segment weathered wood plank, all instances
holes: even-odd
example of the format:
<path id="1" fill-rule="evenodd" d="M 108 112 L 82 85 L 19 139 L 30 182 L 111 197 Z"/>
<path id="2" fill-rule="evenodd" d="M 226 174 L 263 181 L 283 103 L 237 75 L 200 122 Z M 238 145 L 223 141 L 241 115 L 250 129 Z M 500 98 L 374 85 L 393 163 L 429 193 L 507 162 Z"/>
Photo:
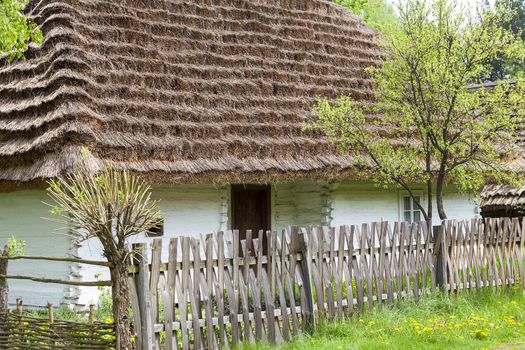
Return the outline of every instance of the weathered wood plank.
<path id="1" fill-rule="evenodd" d="M 225 324 L 224 321 L 224 315 L 225 311 L 224 302 L 224 293 L 225 289 L 224 280 L 224 258 L 225 260 L 224 251 L 224 235 L 222 231 L 217 233 L 217 247 L 218 269 L 217 275 L 218 281 L 216 293 L 218 306 L 219 328 L 220 346 L 224 348 L 228 344 Z"/>
<path id="2" fill-rule="evenodd" d="M 206 278 L 206 311 L 205 315 L 206 323 L 206 333 L 207 343 L 208 349 L 213 349 L 217 347 L 215 336 L 215 329 L 213 325 L 212 319 L 214 315 L 213 306 L 213 287 L 214 283 L 213 256 L 213 235 L 208 235 L 205 242 L 206 244 L 206 268 L 205 272 Z"/>
<path id="3" fill-rule="evenodd" d="M 149 288 L 150 292 L 150 298 L 152 307 L 151 310 L 151 317 L 153 322 L 157 323 L 159 320 L 159 315 L 158 311 L 160 302 L 160 298 L 158 298 L 158 291 L 159 285 L 160 271 L 162 248 L 162 239 L 154 239 L 152 245 L 151 251 L 152 251 L 151 257 L 150 286 Z M 154 334 L 155 342 L 155 349 L 160 350 L 160 334 Z"/>
<path id="4" fill-rule="evenodd" d="M 342 283 L 344 282 L 343 271 L 344 260 L 345 250 L 345 226 L 340 226 L 337 232 L 337 269 L 334 270 L 336 273 L 335 279 L 336 283 L 337 305 L 337 316 L 341 321 L 343 318 L 343 298 L 342 291 L 343 293 Z"/>
<path id="5" fill-rule="evenodd" d="M 289 340 L 291 335 L 290 328 L 290 321 L 289 316 L 287 310 L 287 302 L 285 294 L 286 278 L 286 265 L 285 238 L 284 230 L 279 242 L 276 242 L 276 247 L 278 250 L 279 259 L 278 270 L 277 272 L 280 273 L 280 277 L 277 281 L 277 289 L 279 294 L 279 298 L 281 309 L 281 314 L 283 319 L 282 324 L 282 334 L 285 340 Z"/>
<path id="6" fill-rule="evenodd" d="M 182 284 L 176 283 L 176 290 L 178 293 L 178 300 L 180 313 L 181 323 L 182 345 L 184 350 L 190 349 L 189 339 L 188 310 L 188 302 L 190 265 L 190 238 L 184 237 L 182 240 L 181 253 L 182 251 L 182 271 L 181 280 Z"/>
<path id="7" fill-rule="evenodd" d="M 141 341 L 143 350 L 153 350 L 154 344 L 154 336 L 153 327 L 154 323 L 152 317 L 152 301 L 150 298 L 151 295 L 149 289 L 149 273 L 146 249 L 146 244 L 142 243 L 133 245 L 133 251 L 137 258 L 139 269 L 136 281 L 138 292 L 138 299 L 141 318 L 141 333 L 142 337 Z"/>
<path id="8" fill-rule="evenodd" d="M 176 334 L 173 329 L 172 325 L 175 320 L 174 309 L 175 288 L 176 276 L 177 254 L 178 238 L 171 238 L 169 245 L 169 250 L 167 279 L 166 288 L 163 293 L 164 307 L 164 323 L 166 331 L 166 342 L 168 350 L 174 350 L 178 349 L 178 340 Z"/>

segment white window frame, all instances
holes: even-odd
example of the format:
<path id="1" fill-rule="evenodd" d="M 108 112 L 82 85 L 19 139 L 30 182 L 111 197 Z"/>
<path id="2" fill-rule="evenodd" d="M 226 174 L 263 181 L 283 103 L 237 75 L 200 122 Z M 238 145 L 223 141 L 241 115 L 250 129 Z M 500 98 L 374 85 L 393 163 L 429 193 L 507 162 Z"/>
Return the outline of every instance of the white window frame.
<path id="1" fill-rule="evenodd" d="M 424 219 L 422 211 L 418 208 L 413 199 L 408 192 L 399 192 L 399 221 L 405 222 L 405 213 L 410 211 L 410 221 L 407 222 L 411 223 L 414 222 L 414 217 L 416 212 L 419 212 L 419 221 L 423 221 Z M 415 197 L 419 197 L 420 205 L 424 207 L 426 206 L 426 197 L 420 192 L 413 192 Z M 411 206 L 410 210 L 406 210 L 405 205 L 405 198 L 409 198 Z"/>

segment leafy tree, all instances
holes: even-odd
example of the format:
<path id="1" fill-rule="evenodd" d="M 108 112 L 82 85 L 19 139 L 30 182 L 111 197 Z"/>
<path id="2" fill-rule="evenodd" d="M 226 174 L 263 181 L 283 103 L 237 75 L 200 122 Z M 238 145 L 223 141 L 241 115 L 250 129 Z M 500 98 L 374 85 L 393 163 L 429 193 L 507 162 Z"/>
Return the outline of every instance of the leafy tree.
<path id="1" fill-rule="evenodd" d="M 95 174 L 85 169 L 81 169 L 59 180 L 51 181 L 48 189 L 48 193 L 55 203 L 52 213 L 61 215 L 64 222 L 74 228 L 79 241 L 83 241 L 95 237 L 101 242 L 104 255 L 111 264 L 110 270 L 112 287 L 112 304 L 113 316 L 116 327 L 116 349 L 131 349 L 129 311 L 131 306 L 129 286 L 127 281 L 129 256 L 126 240 L 130 237 L 139 233 L 147 231 L 161 223 L 161 215 L 156 202 L 150 199 L 150 187 L 140 180 L 126 172 L 119 172 L 107 167 L 100 174 Z"/>
<path id="2" fill-rule="evenodd" d="M 0 275 L 7 276 L 9 257 L 14 257 L 24 255 L 25 251 L 25 241 L 21 240 L 18 240 L 15 236 L 11 236 L 2 250 L 0 250 Z M 7 278 L 0 278 L 0 321 L 4 320 L 9 311 L 8 302 L 8 296 L 9 288 Z M 5 331 L 3 322 L 0 322 L 3 325 L 0 325 L 0 330 Z"/>
<path id="3" fill-rule="evenodd" d="M 434 195 L 440 219 L 447 218 L 443 203 L 443 188 L 447 181 L 453 182 L 465 193 L 479 192 L 487 178 L 516 184 L 522 182 L 522 177 L 509 169 L 508 163 L 516 155 L 515 130 L 525 114 L 525 83 L 503 83 L 489 90 L 482 88 L 471 91 L 468 85 L 491 71 L 493 59 L 503 54 L 509 57 L 523 57 L 524 51 L 517 36 L 504 29 L 499 24 L 507 15 L 501 7 L 480 9 L 475 18 L 468 17 L 447 0 L 437 0 L 430 2 L 407 0 L 400 8 L 400 30 L 394 34 L 386 32 L 379 43 L 385 52 L 384 61 L 380 67 L 368 69 L 376 85 L 375 96 L 376 102 L 372 106 L 358 102 L 345 95 L 333 102 L 325 99 L 318 102 L 313 109 L 318 119 L 311 127 L 320 128 L 337 147 L 340 152 L 352 154 L 364 176 L 372 177 L 377 184 L 384 186 L 394 185 L 407 191 L 419 208 L 428 224 L 432 223 L 432 204 Z M 427 208 L 423 207 L 414 194 L 414 184 L 418 183 L 426 183 Z"/>
<path id="4" fill-rule="evenodd" d="M 42 43 L 42 33 L 37 27 L 35 23 L 28 21 L 23 12 L 30 0 L 0 0 L 0 55 L 10 53 L 10 60 L 17 58 L 24 59 L 24 53 L 27 49 L 30 42 L 34 42 L 38 44 Z"/>
<path id="5" fill-rule="evenodd" d="M 508 12 L 514 15 L 502 22 L 502 26 L 513 33 L 520 36 L 524 46 L 525 46 L 525 0 L 497 0 L 496 4 L 505 8 Z M 503 57 L 501 57 L 493 62 L 493 70 L 490 76 L 490 81 L 495 81 L 505 79 L 509 79 L 525 78 L 525 60 L 515 61 L 510 60 Z"/>
<path id="6" fill-rule="evenodd" d="M 333 2 L 349 9 L 354 14 L 363 18 L 363 21 L 367 24 L 381 32 L 390 31 L 398 27 L 398 19 L 393 8 L 384 0 L 333 0 Z"/>

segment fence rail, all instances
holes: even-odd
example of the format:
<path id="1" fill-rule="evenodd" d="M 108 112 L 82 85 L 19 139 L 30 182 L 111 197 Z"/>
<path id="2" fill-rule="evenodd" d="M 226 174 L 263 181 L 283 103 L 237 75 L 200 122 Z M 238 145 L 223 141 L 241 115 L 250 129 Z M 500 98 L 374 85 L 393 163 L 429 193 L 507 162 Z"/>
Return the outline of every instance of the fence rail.
<path id="1" fill-rule="evenodd" d="M 523 260 L 524 256 L 523 223 L 516 219 L 478 219 L 464 222 L 445 221 L 434 238 L 424 222 L 412 224 L 379 222 L 357 226 L 292 228 L 278 232 L 246 232 L 246 240 L 239 241 L 238 231 L 219 232 L 201 238 L 177 237 L 169 241 L 168 262 L 161 261 L 162 241 L 154 240 L 151 250 L 151 262 L 147 260 L 147 245 L 136 246 L 137 259 L 129 278 L 131 284 L 137 349 L 165 349 L 214 348 L 261 340 L 277 343 L 313 326 L 319 318 L 340 319 L 376 305 L 391 304 L 402 298 L 418 298 L 440 286 L 449 291 L 487 287 L 507 286 L 524 281 Z"/>

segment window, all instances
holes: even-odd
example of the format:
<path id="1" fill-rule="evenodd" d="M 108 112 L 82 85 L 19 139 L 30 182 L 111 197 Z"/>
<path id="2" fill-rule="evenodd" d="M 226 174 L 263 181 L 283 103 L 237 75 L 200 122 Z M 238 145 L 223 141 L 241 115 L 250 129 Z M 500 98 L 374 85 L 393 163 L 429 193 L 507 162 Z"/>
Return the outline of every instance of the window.
<path id="1" fill-rule="evenodd" d="M 158 224 L 158 225 L 151 228 L 146 232 L 146 236 L 149 237 L 160 237 L 164 235 L 164 220 L 162 220 L 162 222 Z"/>
<path id="2" fill-rule="evenodd" d="M 403 220 L 410 223 L 415 222 L 421 221 L 421 212 L 418 208 L 417 204 L 416 203 L 416 199 L 420 204 L 422 203 L 421 198 L 420 196 L 415 196 L 414 200 L 412 197 L 408 196 L 404 196 L 403 199 Z"/>

